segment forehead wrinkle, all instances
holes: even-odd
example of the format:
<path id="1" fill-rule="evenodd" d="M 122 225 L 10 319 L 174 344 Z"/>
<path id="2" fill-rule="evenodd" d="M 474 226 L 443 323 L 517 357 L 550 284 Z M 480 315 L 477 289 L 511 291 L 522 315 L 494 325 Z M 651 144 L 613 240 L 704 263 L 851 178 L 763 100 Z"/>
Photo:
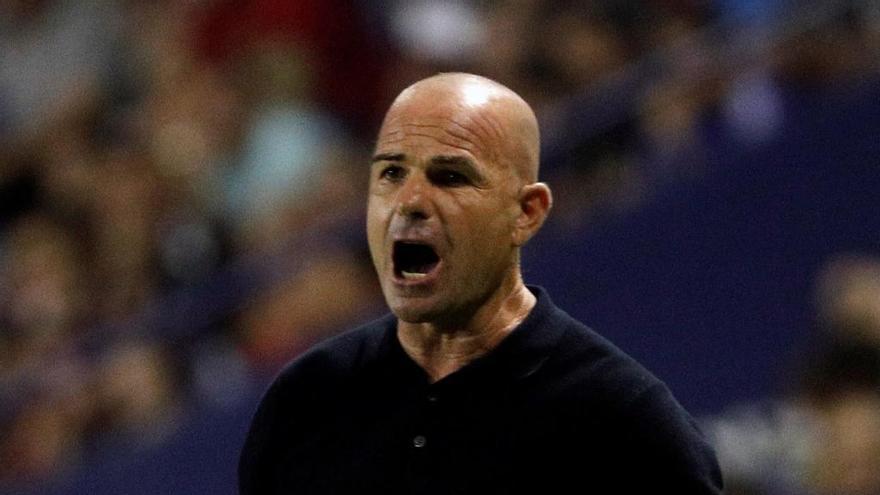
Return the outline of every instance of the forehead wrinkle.
<path id="1" fill-rule="evenodd" d="M 390 121 L 386 128 L 391 127 L 391 131 L 383 131 L 377 144 L 399 143 L 409 137 L 422 137 L 434 140 L 442 144 L 466 151 L 472 154 L 476 151 L 486 149 L 484 141 L 478 133 L 457 122 L 452 118 L 444 117 L 435 122 L 424 123 L 414 122 L 407 122 L 401 123 Z M 437 134 L 420 132 L 427 129 L 437 129 Z M 392 134 L 399 135 L 395 138 L 390 138 Z"/>
<path id="2" fill-rule="evenodd" d="M 395 141 L 399 140 L 403 138 L 402 131 L 393 127 L 389 125 L 386 125 L 381 128 L 376 141 L 377 146 L 383 142 L 388 140 Z"/>
<path id="3" fill-rule="evenodd" d="M 497 119 L 483 113 L 471 116 L 471 120 L 482 129 L 488 135 L 493 136 L 501 142 L 503 142 L 505 135 L 504 128 Z"/>
<path id="4" fill-rule="evenodd" d="M 485 130 L 484 126 L 479 123 L 476 119 L 470 117 L 467 119 L 483 132 L 479 133 L 465 125 L 452 121 L 454 125 L 473 137 L 470 140 L 485 157 L 495 163 L 501 165 L 500 160 L 504 150 L 510 146 L 501 138 L 494 138 L 499 144 L 497 147 L 488 145 L 493 141 L 493 135 Z M 454 131 L 449 133 L 455 135 Z M 485 137 L 480 135 L 485 133 Z"/>
<path id="5" fill-rule="evenodd" d="M 401 127 L 407 127 L 428 128 L 437 128 L 442 129 L 442 124 L 428 123 L 407 122 L 409 123 L 400 124 Z"/>
<path id="6" fill-rule="evenodd" d="M 486 160 L 491 163 L 497 163 L 499 158 L 498 151 L 493 147 L 486 144 L 485 139 L 482 139 L 480 135 L 467 127 L 456 122 L 452 123 L 459 129 L 446 129 L 446 134 L 456 138 L 461 141 L 469 144 L 471 148 L 469 150 L 473 155 L 481 159 L 481 161 Z"/>
<path id="7" fill-rule="evenodd" d="M 457 139 L 470 144 L 475 147 L 479 147 L 481 143 L 478 135 L 460 124 L 451 119 L 444 119 L 443 124 L 418 124 L 414 123 L 408 124 L 404 124 L 403 127 L 414 127 L 418 129 L 435 129 L 439 131 L 440 135 L 447 134 Z M 410 132 L 409 135 L 416 135 L 430 137 L 440 140 L 439 136 L 428 135 L 424 134 Z M 465 133 L 460 133 L 450 128 L 450 124 L 462 129 Z"/>
<path id="8" fill-rule="evenodd" d="M 394 133 L 390 135 L 383 134 L 377 141 L 376 146 L 377 149 L 384 144 L 392 144 L 400 142 L 404 140 L 406 136 L 400 135 L 396 135 L 400 133 Z"/>
<path id="9" fill-rule="evenodd" d="M 495 139 L 496 145 L 491 148 L 494 152 L 494 157 L 504 169 L 520 179 L 529 182 L 537 180 L 537 168 L 538 156 L 530 150 L 529 141 L 538 139 L 529 120 L 522 110 L 518 97 L 514 93 L 512 97 L 508 95 L 502 95 L 492 99 L 483 106 L 482 111 L 475 111 L 468 115 L 469 120 L 481 129 L 488 136 Z"/>
<path id="10" fill-rule="evenodd" d="M 449 105 L 435 106 L 424 112 L 411 110 L 414 106 L 418 106 L 425 103 L 420 100 L 413 101 L 411 97 L 395 103 L 389 111 L 384 124 L 384 128 L 427 127 L 435 127 L 442 131 L 452 124 L 456 125 L 475 137 L 470 141 L 481 141 L 479 134 L 459 121 L 473 121 L 472 114 L 481 110 L 471 105 L 465 105 L 460 102 Z M 490 137 L 492 135 L 481 124 L 474 122 L 475 126 Z M 414 118 L 410 112 L 416 113 Z M 433 104 L 429 99 L 427 104 Z"/>
<path id="11" fill-rule="evenodd" d="M 502 138 L 504 134 L 501 122 L 503 117 L 499 115 L 498 106 L 503 104 L 504 100 L 502 96 L 492 96 L 478 105 L 458 103 L 460 110 L 455 115 L 471 122 L 490 137 Z"/>
<path id="12" fill-rule="evenodd" d="M 377 150 L 383 146 L 396 144 L 411 136 L 422 137 L 434 140 L 443 145 L 463 151 L 469 154 L 473 154 L 472 149 L 466 146 L 461 145 L 462 142 L 474 145 L 468 141 L 458 138 L 457 141 L 448 140 L 443 138 L 443 135 L 438 136 L 430 134 L 418 133 L 410 133 L 393 140 L 381 139 L 377 144 Z"/>
<path id="13" fill-rule="evenodd" d="M 470 143 L 480 149 L 485 148 L 485 144 L 478 134 L 466 126 L 459 123 L 451 119 L 449 123 L 458 129 L 448 128 L 443 131 L 450 135 L 457 138 Z"/>
<path id="14" fill-rule="evenodd" d="M 453 118 L 448 120 L 451 124 L 457 127 L 472 137 L 470 140 L 486 149 L 494 149 L 487 144 L 494 139 L 498 139 L 500 143 L 503 139 L 503 132 L 498 128 L 486 123 L 492 119 L 483 119 L 469 113 L 466 113 L 457 119 Z M 463 119 L 466 122 L 458 122 Z"/>
<path id="15" fill-rule="evenodd" d="M 493 159 L 498 160 L 503 155 L 508 154 L 504 152 L 509 149 L 511 145 L 506 138 L 505 128 L 498 120 L 485 112 L 478 112 L 468 116 L 468 120 L 484 134 L 486 139 L 480 141 L 496 142 L 496 146 L 490 146 L 486 145 L 483 147 L 491 152 Z M 480 135 L 472 131 L 476 135 Z"/>

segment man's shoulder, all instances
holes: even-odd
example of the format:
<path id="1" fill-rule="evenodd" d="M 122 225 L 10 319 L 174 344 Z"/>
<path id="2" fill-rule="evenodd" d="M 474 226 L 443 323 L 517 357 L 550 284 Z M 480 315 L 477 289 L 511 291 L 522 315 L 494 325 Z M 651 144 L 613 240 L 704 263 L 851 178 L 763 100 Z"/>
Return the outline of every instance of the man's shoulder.
<path id="1" fill-rule="evenodd" d="M 599 399 L 604 402 L 624 404 L 633 400 L 652 387 L 664 387 L 664 383 L 635 359 L 599 333 L 561 310 L 557 308 L 553 315 L 552 321 L 553 325 L 561 325 L 564 330 L 548 365 L 556 368 L 570 386 L 567 391 L 578 396 L 588 397 L 592 400 Z"/>
<path id="2" fill-rule="evenodd" d="M 540 345 L 546 346 L 546 340 L 552 339 L 552 349 L 548 363 L 555 372 L 552 376 L 560 377 L 571 382 L 579 388 L 612 387 L 622 386 L 632 393 L 659 383 L 658 379 L 635 359 L 605 337 L 559 307 L 555 305 L 543 287 L 531 286 L 539 301 L 535 309 L 535 318 L 530 322 L 535 328 L 530 329 L 537 335 L 543 335 Z"/>
<path id="3" fill-rule="evenodd" d="M 564 331 L 547 366 L 556 371 L 547 376 L 557 377 L 563 385 L 556 397 L 564 403 L 562 420 L 573 419 L 574 431 L 587 431 L 594 442 L 599 438 L 604 439 L 608 458 L 628 459 L 622 466 L 640 466 L 655 474 L 660 486 L 692 486 L 695 493 L 716 493 L 715 488 L 722 485 L 720 473 L 712 451 L 693 419 L 677 401 L 664 382 L 607 339 L 580 322 L 560 311 L 553 320 L 564 327 Z M 595 427 L 579 430 L 587 422 Z"/>
<path id="4" fill-rule="evenodd" d="M 298 382 L 302 379 L 311 382 L 319 382 L 327 380 L 338 380 L 355 373 L 376 358 L 383 340 L 396 320 L 389 314 L 329 338 L 318 343 L 286 365 L 276 379 L 276 383 L 283 384 Z"/>

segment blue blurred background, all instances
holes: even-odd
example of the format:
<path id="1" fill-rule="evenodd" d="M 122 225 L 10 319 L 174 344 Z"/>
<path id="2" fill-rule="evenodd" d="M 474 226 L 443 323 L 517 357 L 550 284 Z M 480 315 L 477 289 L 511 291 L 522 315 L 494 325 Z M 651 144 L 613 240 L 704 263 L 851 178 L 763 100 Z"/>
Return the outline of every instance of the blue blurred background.
<path id="1" fill-rule="evenodd" d="M 526 249 L 523 264 L 526 282 L 545 286 L 558 304 L 636 357 L 663 379 L 698 420 L 717 449 L 732 494 L 879 494 L 880 487 L 880 5 L 877 1 L 693 0 L 410 0 L 262 0 L 118 1 L 0 0 L 0 494 L 233 494 L 238 451 L 261 392 L 282 365 L 315 343 L 385 311 L 366 248 L 363 230 L 368 157 L 383 111 L 402 87 L 440 71 L 471 71 L 499 80 L 533 103 L 543 131 L 542 177 L 556 193 L 550 223 Z"/>

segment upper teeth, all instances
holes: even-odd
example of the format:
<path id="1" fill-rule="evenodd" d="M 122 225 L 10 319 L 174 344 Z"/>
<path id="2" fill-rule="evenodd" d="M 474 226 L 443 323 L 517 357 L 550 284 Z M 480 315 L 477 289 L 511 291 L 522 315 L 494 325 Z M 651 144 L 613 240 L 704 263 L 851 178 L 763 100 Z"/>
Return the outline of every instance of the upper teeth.
<path id="1" fill-rule="evenodd" d="M 428 276 L 426 275 L 428 274 L 424 273 L 401 271 L 403 278 L 408 279 L 418 279 Z"/>

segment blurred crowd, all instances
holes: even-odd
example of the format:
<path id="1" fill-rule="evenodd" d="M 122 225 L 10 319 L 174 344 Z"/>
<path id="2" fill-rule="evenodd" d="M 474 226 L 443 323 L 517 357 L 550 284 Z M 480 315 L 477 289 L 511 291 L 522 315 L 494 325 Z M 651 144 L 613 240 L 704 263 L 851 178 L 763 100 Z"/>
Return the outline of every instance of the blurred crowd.
<path id="1" fill-rule="evenodd" d="M 229 400 L 251 373 L 269 373 L 316 341 L 381 310 L 382 302 L 360 234 L 369 148 L 385 107 L 406 84 L 439 71 L 471 71 L 495 78 L 522 94 L 536 108 L 545 138 L 543 169 L 557 196 L 556 222 L 578 229 L 639 206 L 656 187 L 702 173 L 698 120 L 708 113 L 717 113 L 745 145 L 770 137 L 781 119 L 778 88 L 783 85 L 823 86 L 876 75 L 880 53 L 880 11 L 870 2 L 822 2 L 822 13 L 792 8 L 787 2 L 554 0 L 441 1 L 267 0 L 112 1 L 0 0 L 0 483 L 44 479 L 77 464 L 77 459 L 111 443 L 159 443 L 180 412 L 193 402 Z M 876 420 L 877 396 L 849 390 L 850 403 L 836 400 L 844 390 L 831 384 L 838 354 L 820 357 L 831 376 L 812 377 L 803 395 L 832 426 Z M 814 474 L 819 485 L 839 471 L 859 468 L 842 464 Z M 845 269 L 869 273 L 873 265 L 852 262 Z M 822 441 L 827 449 L 850 447 Z"/>
<path id="2" fill-rule="evenodd" d="M 816 283 L 817 331 L 805 354 L 793 368 L 784 391 L 777 397 L 756 403 L 738 405 L 726 413 L 707 422 L 707 431 L 711 436 L 725 471 L 728 495 L 814 494 L 819 495 L 875 495 L 880 493 L 880 347 L 880 257 L 849 253 L 830 259 L 818 274 Z"/>

